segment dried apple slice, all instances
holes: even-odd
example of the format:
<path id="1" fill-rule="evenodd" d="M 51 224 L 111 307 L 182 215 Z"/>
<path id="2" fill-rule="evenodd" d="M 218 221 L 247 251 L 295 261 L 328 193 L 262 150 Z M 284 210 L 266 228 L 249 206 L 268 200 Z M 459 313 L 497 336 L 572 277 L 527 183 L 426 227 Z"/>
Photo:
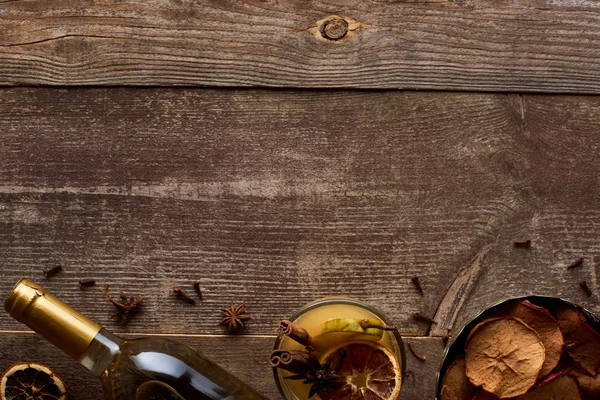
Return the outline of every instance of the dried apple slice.
<path id="1" fill-rule="evenodd" d="M 600 334 L 589 325 L 584 315 L 574 308 L 565 306 L 558 306 L 556 311 L 559 325 L 564 335 L 566 350 L 573 360 L 580 365 L 591 375 L 595 377 L 600 367 Z"/>
<path id="2" fill-rule="evenodd" d="M 484 391 L 480 391 L 471 399 L 474 400 L 498 400 L 499 398 L 495 395 Z"/>
<path id="3" fill-rule="evenodd" d="M 461 400 L 472 399 L 475 389 L 468 379 L 466 375 L 465 359 L 464 356 L 458 356 L 450 366 L 444 375 L 441 393 L 440 400 Z"/>
<path id="4" fill-rule="evenodd" d="M 511 316 L 521 320 L 538 334 L 545 349 L 545 361 L 539 374 L 539 378 L 546 376 L 557 366 L 560 360 L 564 343 L 564 339 L 557 320 L 544 308 L 536 305 L 527 300 L 523 300 L 515 303 L 511 303 L 504 307 L 494 314 L 500 317 L 507 317 Z"/>
<path id="5" fill-rule="evenodd" d="M 465 346 L 466 356 L 466 375 L 474 386 L 480 386 L 486 391 L 496 395 L 500 398 L 509 398 L 524 394 L 534 385 L 545 360 L 545 349 L 537 333 L 520 320 L 513 318 L 498 318 L 486 320 L 477 325 L 470 333 Z"/>
<path id="6" fill-rule="evenodd" d="M 561 372 L 549 376 L 533 390 L 524 395 L 520 396 L 517 400 L 583 400 L 580 393 L 578 384 L 576 379 Z"/>
<path id="7" fill-rule="evenodd" d="M 567 370 L 567 374 L 575 378 L 579 385 L 582 396 L 584 400 L 596 400 L 600 399 L 600 373 L 593 377 L 582 367 L 578 365 Z"/>

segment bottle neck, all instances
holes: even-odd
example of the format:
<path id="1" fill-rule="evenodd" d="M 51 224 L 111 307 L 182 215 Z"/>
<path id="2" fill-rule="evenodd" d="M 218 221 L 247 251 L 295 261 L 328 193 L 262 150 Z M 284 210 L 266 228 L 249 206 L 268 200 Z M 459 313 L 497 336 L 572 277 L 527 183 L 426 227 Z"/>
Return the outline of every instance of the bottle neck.
<path id="1" fill-rule="evenodd" d="M 5 307 L 12 317 L 26 325 L 73 358 L 81 362 L 83 356 L 100 331 L 101 326 L 70 307 L 35 283 L 22 279 L 17 284 L 6 301 Z"/>
<path id="2" fill-rule="evenodd" d="M 115 356 L 120 353 L 120 347 L 124 340 L 102 328 L 96 335 L 85 352 L 80 361 L 80 363 L 97 376 L 100 376 L 110 365 Z"/>

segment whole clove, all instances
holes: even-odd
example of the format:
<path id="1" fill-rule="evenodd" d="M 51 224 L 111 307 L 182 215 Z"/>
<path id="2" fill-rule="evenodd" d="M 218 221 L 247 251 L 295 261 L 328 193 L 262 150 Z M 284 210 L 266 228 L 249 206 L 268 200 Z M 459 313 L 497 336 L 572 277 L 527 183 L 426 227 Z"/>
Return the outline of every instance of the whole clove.
<path id="1" fill-rule="evenodd" d="M 415 274 L 413 274 L 411 278 L 412 283 L 413 283 L 420 294 L 422 295 L 424 294 L 420 281 L 419 277 Z"/>
<path id="2" fill-rule="evenodd" d="M 202 292 L 200 288 L 200 282 L 199 280 L 195 280 L 193 283 L 193 287 L 196 293 L 197 293 L 200 300 L 203 300 L 203 297 Z"/>
<path id="3" fill-rule="evenodd" d="M 579 284 L 580 288 L 585 292 L 588 297 L 590 297 L 592 296 L 592 292 L 587 283 L 585 280 L 582 280 Z"/>
<path id="4" fill-rule="evenodd" d="M 80 289 L 82 289 L 93 286 L 97 283 L 95 282 L 97 281 L 89 279 L 87 280 L 81 280 L 79 281 L 79 285 Z"/>
<path id="5" fill-rule="evenodd" d="M 182 289 L 178 287 L 174 287 L 173 290 L 173 291 L 176 295 L 179 298 L 190 304 L 196 304 L 195 300 L 188 296 Z"/>
<path id="6" fill-rule="evenodd" d="M 412 354 L 418 359 L 425 363 L 426 360 L 426 356 L 420 354 L 415 351 L 411 343 L 412 342 L 407 342 L 407 345 Z"/>
<path id="7" fill-rule="evenodd" d="M 514 247 L 521 248 L 530 248 L 531 246 L 532 241 L 529 239 L 526 240 L 516 241 L 513 242 Z"/>
<path id="8" fill-rule="evenodd" d="M 429 323 L 430 324 L 435 324 L 436 322 L 436 321 L 429 317 L 418 312 L 413 312 L 412 315 L 414 319 Z"/>
<path id="9" fill-rule="evenodd" d="M 136 300 L 133 296 L 128 297 L 121 292 L 120 295 L 121 300 L 118 300 L 111 296 L 109 292 L 109 284 L 105 288 L 105 293 L 108 298 L 113 305 L 118 308 L 117 315 L 120 316 L 122 324 L 125 324 L 128 320 L 130 314 L 137 309 L 144 300 L 143 296 Z"/>
<path id="10" fill-rule="evenodd" d="M 280 331 L 291 339 L 302 345 L 310 347 L 312 346 L 312 339 L 308 333 L 305 329 L 298 326 L 291 321 L 287 320 L 283 320 L 280 324 Z"/>
<path id="11" fill-rule="evenodd" d="M 569 265 L 568 265 L 567 269 L 573 269 L 579 267 L 583 264 L 584 260 L 584 259 L 582 256 L 574 261 Z"/>
<path id="12" fill-rule="evenodd" d="M 57 265 L 45 271 L 43 271 L 45 279 L 47 279 L 57 274 L 62 271 L 62 267 L 61 265 Z"/>
<path id="13" fill-rule="evenodd" d="M 270 360 L 271 367 L 280 368 L 296 374 L 301 374 L 311 369 L 319 369 L 319 363 L 315 355 L 305 350 L 275 350 L 271 353 Z"/>

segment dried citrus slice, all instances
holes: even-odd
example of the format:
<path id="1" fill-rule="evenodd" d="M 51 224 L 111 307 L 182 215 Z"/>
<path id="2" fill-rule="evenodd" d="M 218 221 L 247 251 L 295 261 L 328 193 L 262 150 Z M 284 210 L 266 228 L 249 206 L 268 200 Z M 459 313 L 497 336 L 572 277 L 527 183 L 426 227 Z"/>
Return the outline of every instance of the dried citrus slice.
<path id="1" fill-rule="evenodd" d="M 562 373 L 558 373 L 550 376 L 542 382 L 533 390 L 524 395 L 520 396 L 517 400 L 582 400 L 577 381 L 572 377 Z"/>
<path id="2" fill-rule="evenodd" d="M 564 343 L 563 335 L 560 329 L 558 322 L 549 311 L 526 300 L 524 300 L 504 306 L 494 314 L 503 317 L 507 317 L 511 316 L 521 320 L 538 334 L 545 349 L 545 360 L 538 377 L 542 378 L 550 373 L 558 364 L 561 356 Z"/>
<path id="3" fill-rule="evenodd" d="M 359 342 L 345 345 L 335 350 L 325 357 L 327 363 L 343 376 L 341 383 L 324 390 L 318 390 L 317 393 L 322 400 L 393 400 L 398 398 L 401 386 L 401 367 L 394 353 L 387 348 L 375 342 Z"/>
<path id="4" fill-rule="evenodd" d="M 36 363 L 21 363 L 12 366 L 3 373 L 0 383 L 1 400 L 65 400 L 67 397 L 66 388 L 62 380 L 57 376 L 53 372 L 50 368 L 44 365 Z"/>
<path id="5" fill-rule="evenodd" d="M 496 395 L 500 398 L 507 398 L 521 395 L 527 392 L 534 384 L 545 360 L 545 349 L 537 333 L 520 320 L 511 318 L 485 320 L 477 325 L 470 333 L 465 346 L 466 358 L 466 373 L 473 386 L 480 386 L 486 391 Z"/>
<path id="6" fill-rule="evenodd" d="M 441 393 L 441 400 L 459 400 L 470 399 L 474 396 L 475 389 L 466 376 L 466 371 L 465 360 L 463 356 L 459 356 L 450 366 L 444 375 Z"/>

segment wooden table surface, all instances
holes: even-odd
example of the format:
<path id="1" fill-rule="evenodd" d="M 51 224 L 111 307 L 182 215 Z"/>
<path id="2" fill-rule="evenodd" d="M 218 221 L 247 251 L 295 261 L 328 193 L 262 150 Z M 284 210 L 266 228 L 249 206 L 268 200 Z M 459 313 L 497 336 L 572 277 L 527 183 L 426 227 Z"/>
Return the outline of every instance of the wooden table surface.
<path id="1" fill-rule="evenodd" d="M 330 295 L 345 295 L 365 301 L 386 313 L 416 350 L 428 357 L 424 363 L 409 354 L 402 400 L 433 399 L 446 328 L 454 334 L 483 309 L 505 298 L 530 294 L 560 296 L 600 313 L 598 270 L 600 254 L 600 3 L 565 0 L 348 1 L 188 0 L 119 1 L 13 0 L 0 2 L 0 297 L 4 299 L 19 277 L 31 278 L 109 329 L 126 337 L 153 335 L 172 337 L 193 346 L 270 398 L 279 398 L 267 360 L 277 332 L 277 323 L 311 300 Z M 53 367 L 66 380 L 72 400 L 100 400 L 100 386 L 86 370 L 8 316 L 0 312 L 0 371 L 19 361 L 40 361 Z M 101 289 L 105 286 L 146 297 L 142 310 L 121 326 Z M 242 333 L 229 336 L 221 325 L 219 308 L 243 301 L 254 318 Z M 174 286 L 189 287 L 198 278 L 205 298 L 195 306 L 182 303 L 171 291 Z M 432 328 L 410 317 L 415 311 L 435 318 Z M 60 264 L 64 271 L 46 281 L 41 271 Z M 418 273 L 425 293 L 420 296 L 409 279 Z M 80 291 L 78 280 L 95 279 L 99 285 Z M 532 239 L 531 249 L 514 248 L 513 240 Z M 578 286 L 585 279 L 594 293 L 589 298 Z M 570 270 L 566 267 L 581 256 L 583 266 Z"/>

